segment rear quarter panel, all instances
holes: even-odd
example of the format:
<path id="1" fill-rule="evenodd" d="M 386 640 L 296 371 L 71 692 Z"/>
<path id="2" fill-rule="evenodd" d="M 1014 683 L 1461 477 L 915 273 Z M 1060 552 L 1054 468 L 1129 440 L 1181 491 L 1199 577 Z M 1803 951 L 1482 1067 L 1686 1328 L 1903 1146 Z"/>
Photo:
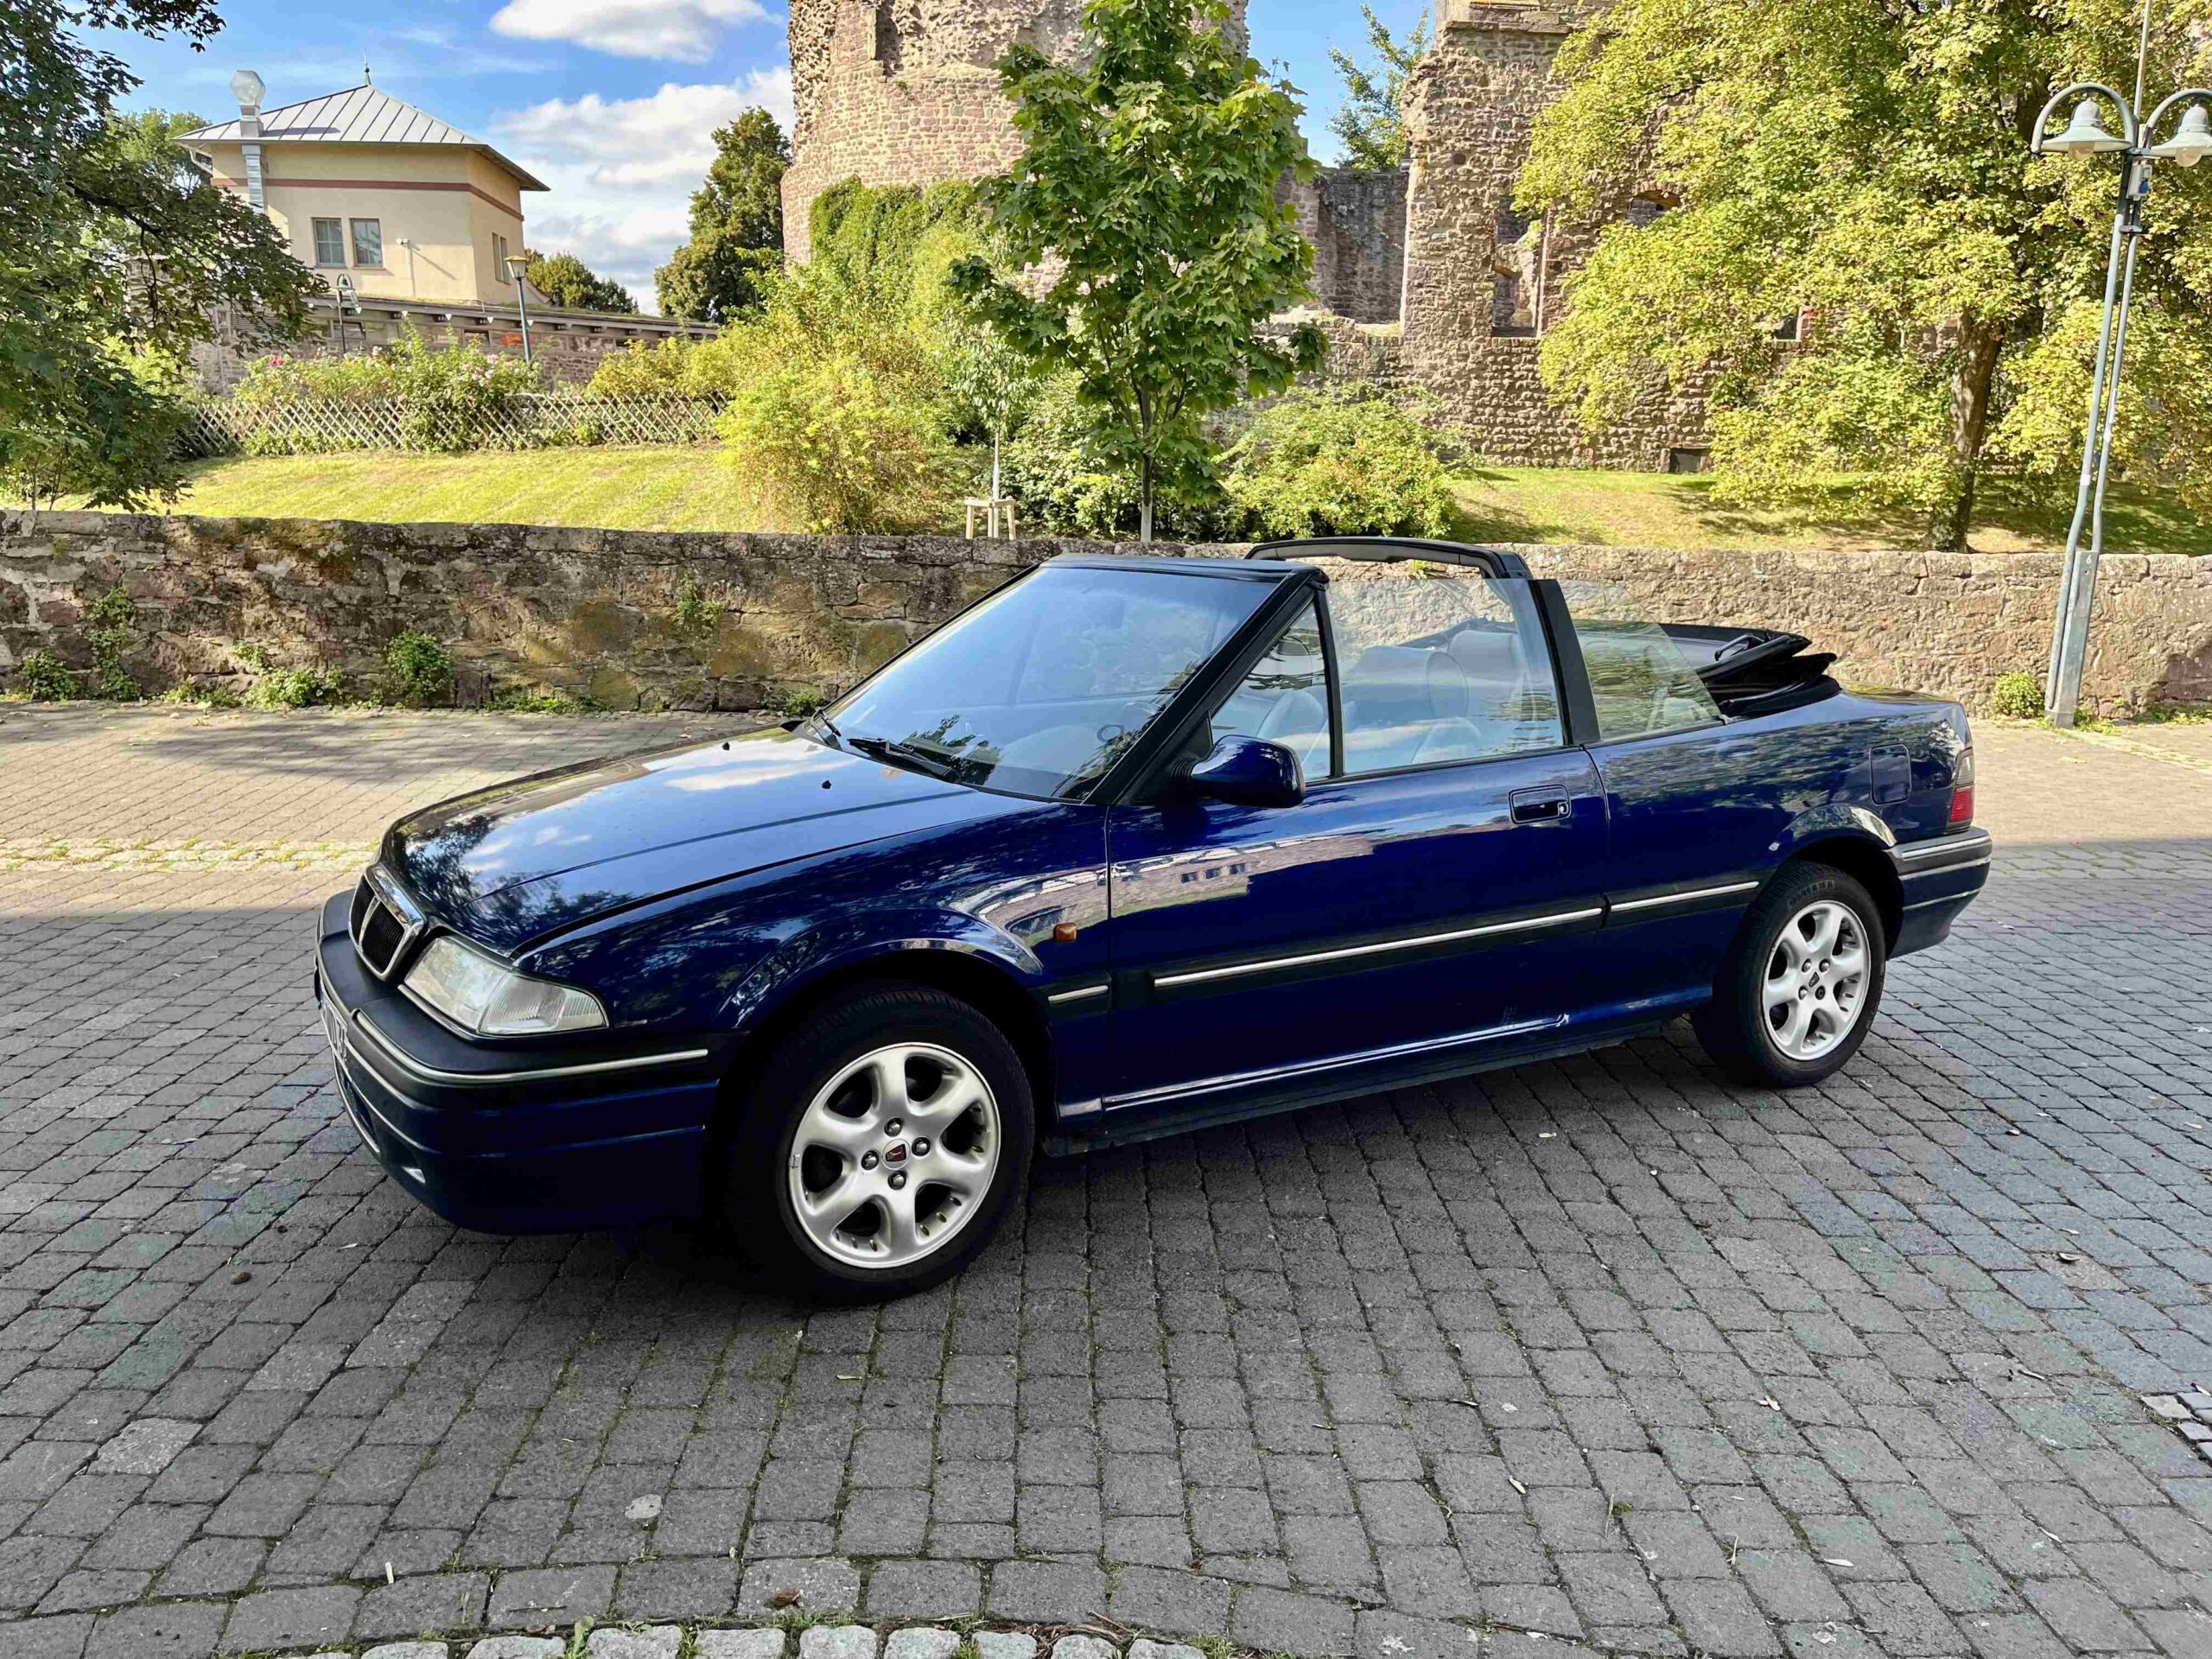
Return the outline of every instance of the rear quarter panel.
<path id="1" fill-rule="evenodd" d="M 1880 848 L 1942 831 L 1955 760 L 1966 743 L 1964 714 L 1954 705 L 1922 700 L 1847 695 L 1762 718 L 1596 747 L 1611 823 L 1611 887 L 1614 896 L 1707 881 L 1764 880 L 1795 855 L 1837 837 Z M 1651 995 L 1690 995 L 1709 987 L 1753 892 L 1738 903 L 1694 912 L 1617 920 L 1607 929 L 1616 948 L 1611 969 Z"/>

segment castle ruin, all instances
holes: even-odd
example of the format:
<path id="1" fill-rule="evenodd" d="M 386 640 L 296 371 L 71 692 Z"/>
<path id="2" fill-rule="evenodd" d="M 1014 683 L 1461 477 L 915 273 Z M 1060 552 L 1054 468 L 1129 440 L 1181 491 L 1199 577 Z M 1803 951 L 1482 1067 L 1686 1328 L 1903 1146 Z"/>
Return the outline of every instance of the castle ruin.
<path id="1" fill-rule="evenodd" d="M 1704 461 L 1701 399 L 1654 395 L 1605 432 L 1592 435 L 1546 395 L 1536 370 L 1541 334 L 1564 306 L 1564 281 L 1589 254 L 1592 233 L 1519 217 L 1511 199 L 1540 112 L 1559 94 L 1553 59 L 1581 14 L 1521 0 L 1442 0 L 1435 44 L 1414 75 L 1408 102 L 1409 167 L 1384 174 L 1334 167 L 1284 189 L 1315 252 L 1314 303 L 1330 315 L 1336 372 L 1380 377 L 1427 391 L 1488 459 L 1503 463 L 1695 471 Z M 796 106 L 792 163 L 784 182 L 787 249 L 799 263 L 810 258 L 810 207 L 822 192 L 849 178 L 871 186 L 919 186 L 992 175 L 1009 167 L 1020 152 L 994 65 L 1018 41 L 1066 58 L 1077 49 L 1083 0 L 791 0 L 789 29 Z M 1622 216 L 1656 214 L 1665 203 L 1624 181 L 1615 209 Z M 1236 29 L 1245 27 L 1246 0 L 1230 0 Z"/>

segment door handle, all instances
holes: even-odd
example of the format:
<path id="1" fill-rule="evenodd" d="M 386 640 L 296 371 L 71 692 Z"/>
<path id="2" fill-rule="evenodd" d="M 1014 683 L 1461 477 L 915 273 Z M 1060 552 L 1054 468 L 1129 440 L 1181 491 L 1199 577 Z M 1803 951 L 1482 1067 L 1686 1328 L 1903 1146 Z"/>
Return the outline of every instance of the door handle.
<path id="1" fill-rule="evenodd" d="M 1511 817 L 1516 824 L 1532 825 L 1564 824 L 1571 818 L 1572 804 L 1567 797 L 1532 795 L 1515 795 L 1511 800 Z"/>

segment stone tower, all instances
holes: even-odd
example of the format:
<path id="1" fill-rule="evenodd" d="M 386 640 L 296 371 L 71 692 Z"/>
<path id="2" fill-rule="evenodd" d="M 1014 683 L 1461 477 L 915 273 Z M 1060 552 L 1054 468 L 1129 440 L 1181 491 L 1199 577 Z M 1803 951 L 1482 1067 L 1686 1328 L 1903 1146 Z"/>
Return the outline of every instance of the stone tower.
<path id="1" fill-rule="evenodd" d="M 1020 152 L 994 65 L 1010 46 L 1023 41 L 1062 60 L 1074 56 L 1084 0 L 790 0 L 789 40 L 796 110 L 792 162 L 783 185 L 787 251 L 798 263 L 810 259 L 810 213 L 821 192 L 849 178 L 871 186 L 925 186 L 1002 172 Z M 1243 31 L 1247 0 L 1230 0 L 1235 29 Z"/>
<path id="2" fill-rule="evenodd" d="M 1404 261 L 1402 363 L 1407 378 L 1430 391 L 1491 460 L 1534 465 L 1598 466 L 1663 471 L 1694 469 L 1705 452 L 1702 397 L 1651 394 L 1602 434 L 1584 432 L 1575 414 L 1552 403 L 1538 372 L 1541 336 L 1567 305 L 1566 279 L 1586 261 L 1597 238 L 1592 227 L 1548 225 L 1517 212 L 1513 195 L 1541 113 L 1562 91 L 1553 65 L 1561 43 L 1604 0 L 1445 0 L 1436 43 L 1414 75 L 1407 110 L 1412 160 Z M 1664 211 L 1664 200 L 1623 178 L 1611 190 L 1605 214 L 1639 221 Z"/>

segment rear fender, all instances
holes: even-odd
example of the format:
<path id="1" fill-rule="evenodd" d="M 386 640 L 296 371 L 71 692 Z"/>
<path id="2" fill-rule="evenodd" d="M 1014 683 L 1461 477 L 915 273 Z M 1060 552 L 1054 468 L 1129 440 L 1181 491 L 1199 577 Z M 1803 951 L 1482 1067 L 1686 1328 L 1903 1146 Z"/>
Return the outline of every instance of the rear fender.
<path id="1" fill-rule="evenodd" d="M 1834 804 L 1808 810 L 1794 817 L 1770 849 L 1778 862 L 1786 861 L 1820 842 L 1840 838 L 1872 840 L 1877 850 L 1885 852 L 1896 844 L 1896 834 L 1884 819 L 1867 807 L 1848 804 Z"/>
<path id="2" fill-rule="evenodd" d="M 1865 807 L 1851 804 L 1833 804 L 1808 810 L 1795 818 L 1770 849 L 1777 856 L 1774 874 L 1792 862 L 1817 861 L 1833 866 L 1856 879 L 1874 900 L 1892 949 L 1897 941 L 1903 920 L 1903 888 L 1889 852 L 1897 843 L 1894 831 L 1881 817 Z"/>

